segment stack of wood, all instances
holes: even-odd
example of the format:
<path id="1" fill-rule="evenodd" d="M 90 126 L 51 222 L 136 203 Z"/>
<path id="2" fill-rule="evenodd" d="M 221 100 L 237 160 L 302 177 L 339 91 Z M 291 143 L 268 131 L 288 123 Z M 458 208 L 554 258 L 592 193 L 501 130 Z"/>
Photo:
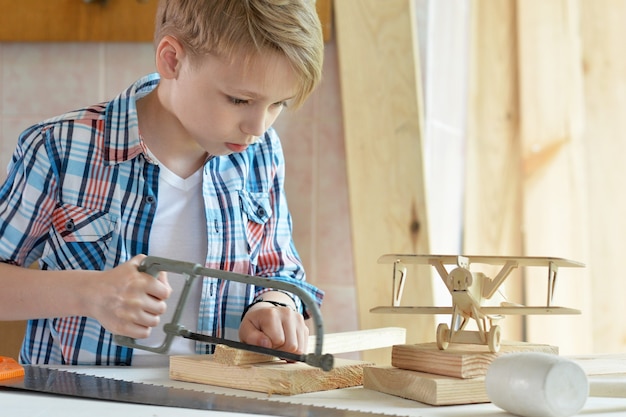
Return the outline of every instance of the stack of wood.
<path id="1" fill-rule="evenodd" d="M 265 393 L 269 394 L 290 395 L 359 386 L 363 384 L 363 371 L 366 366 L 374 366 L 371 362 L 356 360 L 336 358 L 333 369 L 327 372 L 303 363 L 289 363 L 274 357 L 248 351 L 235 349 L 222 345 L 217 345 L 214 355 L 170 356 L 170 379 Z M 406 328 L 382 328 L 377 329 L 338 333 L 325 335 L 323 339 L 323 352 L 335 354 L 387 347 L 406 342 Z M 310 352 L 316 341 L 313 335 L 309 343 Z"/>
<path id="2" fill-rule="evenodd" d="M 370 389 L 432 405 L 453 405 L 489 402 L 486 391 L 484 381 L 487 369 L 493 360 L 500 355 L 515 352 L 526 352 L 531 351 L 558 354 L 558 347 L 538 344 L 503 342 L 498 353 L 491 353 L 486 346 L 472 345 L 451 345 L 445 350 L 438 350 L 436 343 L 393 345 L 391 366 L 374 366 L 365 368 L 363 386 Z"/>

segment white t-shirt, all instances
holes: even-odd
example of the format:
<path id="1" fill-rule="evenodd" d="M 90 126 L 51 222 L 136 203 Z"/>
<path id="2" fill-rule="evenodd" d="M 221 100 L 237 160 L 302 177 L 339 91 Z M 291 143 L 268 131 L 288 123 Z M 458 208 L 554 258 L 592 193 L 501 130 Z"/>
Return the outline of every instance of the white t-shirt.
<path id="1" fill-rule="evenodd" d="M 205 211 L 202 190 L 202 168 L 184 180 L 160 163 L 159 168 L 158 203 L 154 221 L 151 230 L 149 244 L 149 255 L 162 257 L 204 265 L 207 251 L 207 236 Z M 140 349 L 134 349 L 132 365 L 169 366 L 169 355 L 195 354 L 195 341 L 176 336 L 168 354 L 156 354 Z M 161 316 L 159 326 L 153 328 L 149 338 L 136 340 L 142 345 L 160 346 L 165 336 L 162 326 L 171 321 L 184 284 L 183 275 L 169 273 L 167 278 L 174 292 L 167 301 L 168 308 L 165 314 Z M 196 331 L 202 284 L 201 277 L 197 277 L 188 298 L 180 323 L 192 331 Z M 157 160 L 151 155 L 151 159 Z"/>

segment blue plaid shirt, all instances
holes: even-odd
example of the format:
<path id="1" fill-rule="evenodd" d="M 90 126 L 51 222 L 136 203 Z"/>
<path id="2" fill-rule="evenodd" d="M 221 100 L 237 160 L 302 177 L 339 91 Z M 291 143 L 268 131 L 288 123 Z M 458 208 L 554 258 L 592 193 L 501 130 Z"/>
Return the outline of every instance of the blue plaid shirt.
<path id="1" fill-rule="evenodd" d="M 0 261 L 26 267 L 36 261 L 43 270 L 104 270 L 112 268 L 141 253 L 149 254 L 149 236 L 158 200 L 159 167 L 150 161 L 138 131 L 136 100 L 155 88 L 160 78 L 154 74 L 138 81 L 112 101 L 72 112 L 40 123 L 23 132 L 9 167 L 7 180 L 0 190 Z M 284 160 L 280 141 L 274 130 L 270 128 L 259 141 L 244 152 L 207 160 L 203 170 L 203 186 L 208 236 L 207 267 L 284 280 L 298 284 L 321 304 L 323 293 L 305 281 L 305 273 L 291 237 L 291 220 L 284 194 Z M 132 349 L 116 345 L 111 334 L 94 319 L 87 317 L 61 317 L 29 320 L 20 358 L 23 363 L 93 365 L 130 365 L 132 357 Z M 254 297 L 267 289 L 206 277 L 203 281 L 198 330 L 205 334 L 236 339 L 242 310 Z M 296 299 L 299 308 L 306 315 L 300 300 Z"/>

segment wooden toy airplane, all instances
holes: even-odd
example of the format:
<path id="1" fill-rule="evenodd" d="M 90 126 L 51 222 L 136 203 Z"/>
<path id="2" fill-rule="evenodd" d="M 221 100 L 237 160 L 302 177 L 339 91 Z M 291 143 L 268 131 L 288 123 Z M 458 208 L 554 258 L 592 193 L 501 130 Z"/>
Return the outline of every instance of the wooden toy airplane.
<path id="1" fill-rule="evenodd" d="M 379 258 L 378 263 L 393 263 L 392 300 L 391 306 L 372 307 L 371 312 L 378 313 L 429 314 L 451 314 L 450 327 L 445 323 L 439 323 L 436 332 L 437 347 L 441 350 L 445 350 L 449 343 L 457 343 L 487 345 L 491 352 L 499 352 L 502 331 L 497 323 L 505 315 L 570 314 L 581 314 L 580 310 L 552 305 L 558 267 L 584 267 L 584 264 L 561 258 L 539 257 L 472 256 L 450 255 L 410 255 L 388 254 Z M 497 306 L 484 305 L 498 290 L 512 270 L 519 266 L 542 266 L 548 268 L 547 302 L 545 306 L 525 306 L 508 302 L 504 302 Z M 400 306 L 407 271 L 404 264 L 429 264 L 435 268 L 452 296 L 452 307 L 420 306 Z M 503 265 L 493 280 L 480 272 L 470 272 L 470 263 Z M 470 319 L 476 322 L 478 331 L 464 330 Z M 449 273 L 445 265 L 457 265 Z"/>

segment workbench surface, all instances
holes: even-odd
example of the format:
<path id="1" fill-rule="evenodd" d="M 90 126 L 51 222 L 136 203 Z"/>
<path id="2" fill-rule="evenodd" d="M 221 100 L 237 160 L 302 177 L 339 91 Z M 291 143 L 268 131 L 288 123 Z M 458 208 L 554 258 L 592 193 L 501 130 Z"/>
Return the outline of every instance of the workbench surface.
<path id="1" fill-rule="evenodd" d="M 270 396 L 266 394 L 169 380 L 167 368 L 131 367 L 127 368 L 91 367 L 66 367 L 60 369 L 80 373 L 130 381 L 251 398 L 257 398 L 275 402 L 277 408 L 283 402 L 307 404 L 385 414 L 392 416 L 425 417 L 467 417 L 482 416 L 505 417 L 511 415 L 491 404 L 483 404 L 435 407 L 359 387 L 311 393 L 292 396 Z M 131 415 L 135 417 L 170 417 L 203 416 L 231 417 L 249 415 L 247 414 L 140 405 L 65 397 L 4 389 L 0 387 L 0 415 L 5 416 L 70 417 L 109 417 L 113 415 Z M 626 416 L 626 398 L 598 398 L 590 397 L 580 414 L 586 417 L 595 416 Z"/>

